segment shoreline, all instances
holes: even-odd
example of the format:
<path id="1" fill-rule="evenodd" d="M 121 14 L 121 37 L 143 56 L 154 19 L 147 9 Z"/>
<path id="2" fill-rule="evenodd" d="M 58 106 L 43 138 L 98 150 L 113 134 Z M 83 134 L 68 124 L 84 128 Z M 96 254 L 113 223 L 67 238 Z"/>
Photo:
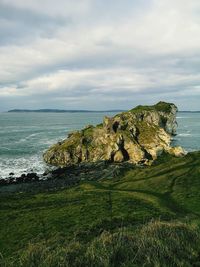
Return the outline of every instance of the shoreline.
<path id="1" fill-rule="evenodd" d="M 61 167 L 51 166 L 47 166 L 47 168 L 43 170 L 45 171 L 41 173 L 40 173 L 33 171 L 24 171 L 21 175 L 17 176 L 12 170 L 7 177 L 1 177 L 0 175 L 0 187 L 4 186 L 15 185 L 25 183 L 42 182 L 61 177 L 65 174 L 69 174 L 69 175 L 73 174 L 73 169 L 81 173 L 82 169 L 86 168 L 87 170 L 88 166 L 93 166 L 94 170 L 100 163 L 100 167 L 102 165 L 106 166 L 111 165 L 109 166 L 118 165 L 123 166 L 123 165 L 127 166 L 127 165 L 135 167 L 141 167 L 141 166 L 145 167 L 147 165 L 134 164 L 127 161 L 125 161 L 121 163 L 105 161 L 98 161 L 96 162 L 85 162 L 68 166 Z M 186 151 L 185 149 L 185 155 L 184 157 L 188 154 L 199 152 L 200 150 L 196 150 Z"/>
<path id="2" fill-rule="evenodd" d="M 116 177 L 125 171 L 130 170 L 136 168 L 136 165 L 128 162 L 118 163 L 102 161 L 91 163 L 88 162 L 56 169 L 39 175 L 36 173 L 28 173 L 27 175 L 23 174 L 22 176 L 16 178 L 0 179 L 0 193 L 5 192 L 13 192 L 34 191 L 38 191 L 52 190 L 77 185 L 79 182 L 87 180 L 88 181 L 97 181 L 103 179 L 112 179 Z M 144 168 L 144 166 L 138 166 L 138 168 Z"/>
<path id="3" fill-rule="evenodd" d="M 38 192 L 49 191 L 53 190 L 62 189 L 73 186 L 85 181 L 98 181 L 106 179 L 113 179 L 119 177 L 126 172 L 134 169 L 138 169 L 151 168 L 161 162 L 167 164 L 167 159 L 177 158 L 177 157 L 170 155 L 163 154 L 150 166 L 142 164 L 134 164 L 127 161 L 119 163 L 107 161 L 87 162 L 76 164 L 66 167 L 59 167 L 53 170 L 48 170 L 42 174 L 32 173 L 23 174 L 19 177 L 9 177 L 6 179 L 0 179 L 0 193 L 4 193 L 8 192 L 12 193 L 17 192 Z M 181 158 L 184 160 L 200 152 L 200 150 L 195 150 L 197 151 L 189 152 Z"/>

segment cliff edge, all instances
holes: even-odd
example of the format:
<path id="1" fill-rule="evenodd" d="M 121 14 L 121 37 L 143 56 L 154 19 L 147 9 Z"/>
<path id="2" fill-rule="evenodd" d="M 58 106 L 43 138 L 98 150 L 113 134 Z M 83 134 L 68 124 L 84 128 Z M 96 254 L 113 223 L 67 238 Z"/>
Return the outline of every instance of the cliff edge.
<path id="1" fill-rule="evenodd" d="M 52 146 L 44 154 L 44 159 L 46 163 L 56 166 L 66 166 L 76 164 L 82 162 L 94 162 L 103 160 L 104 161 L 119 162 L 128 161 L 135 164 L 151 164 L 158 156 L 164 152 L 172 154 L 176 156 L 180 156 L 184 155 L 184 150 L 180 147 L 171 147 L 171 137 L 176 134 L 176 129 L 177 125 L 176 118 L 177 108 L 174 104 L 162 102 L 160 102 L 152 106 L 138 106 L 126 112 L 123 112 L 113 117 L 105 117 L 103 123 L 96 126 L 87 126 L 82 130 L 71 133 L 67 139 Z"/>

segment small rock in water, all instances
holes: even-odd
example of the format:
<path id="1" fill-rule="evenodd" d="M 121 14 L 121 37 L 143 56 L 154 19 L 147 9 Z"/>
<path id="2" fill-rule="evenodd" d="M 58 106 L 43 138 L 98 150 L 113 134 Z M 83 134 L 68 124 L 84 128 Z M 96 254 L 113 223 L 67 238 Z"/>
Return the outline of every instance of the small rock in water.
<path id="1" fill-rule="evenodd" d="M 14 178 L 9 178 L 8 183 L 8 184 L 12 184 L 16 181 L 15 180 Z"/>
<path id="2" fill-rule="evenodd" d="M 16 178 L 16 182 L 19 183 L 25 182 L 24 181 L 26 176 L 27 175 L 23 174 L 21 176 Z"/>
<path id="3" fill-rule="evenodd" d="M 0 179 L 0 185 L 2 186 L 7 184 L 7 181 L 4 179 Z"/>
<path id="4" fill-rule="evenodd" d="M 38 173 L 28 173 L 26 176 L 25 182 L 34 181 L 38 181 L 39 179 L 38 175 L 36 174 Z"/>
<path id="5" fill-rule="evenodd" d="M 38 177 L 37 174 L 38 173 L 28 173 L 27 176 L 27 178 L 32 179 Z"/>
<path id="6" fill-rule="evenodd" d="M 46 176 L 50 174 L 51 172 L 48 170 L 46 170 L 42 175 L 42 176 Z"/>

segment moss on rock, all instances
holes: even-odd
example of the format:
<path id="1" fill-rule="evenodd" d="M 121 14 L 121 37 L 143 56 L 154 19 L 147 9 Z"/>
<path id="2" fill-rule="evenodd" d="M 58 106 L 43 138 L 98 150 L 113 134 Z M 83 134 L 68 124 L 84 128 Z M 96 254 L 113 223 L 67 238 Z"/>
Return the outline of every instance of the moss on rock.
<path id="1" fill-rule="evenodd" d="M 177 125 L 176 118 L 177 107 L 170 103 L 160 102 L 152 106 L 139 106 L 126 112 L 120 113 L 113 117 L 105 117 L 103 123 L 96 126 L 96 127 L 89 125 L 82 130 L 71 133 L 67 139 L 49 148 L 44 155 L 44 160 L 49 164 L 57 166 L 65 166 L 79 163 L 80 162 L 94 162 L 99 160 L 118 161 L 116 162 L 129 161 L 136 164 L 140 163 L 149 164 L 159 156 L 163 152 L 169 153 L 178 156 L 184 154 L 183 148 L 171 148 L 170 144 L 171 140 L 171 136 L 175 134 Z"/>

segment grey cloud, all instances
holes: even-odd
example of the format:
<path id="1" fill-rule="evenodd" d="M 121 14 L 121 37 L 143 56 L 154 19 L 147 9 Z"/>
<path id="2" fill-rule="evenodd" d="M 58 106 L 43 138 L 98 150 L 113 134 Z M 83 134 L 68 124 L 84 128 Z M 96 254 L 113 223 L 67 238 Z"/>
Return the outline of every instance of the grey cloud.
<path id="1" fill-rule="evenodd" d="M 53 32 L 59 27 L 63 27 L 63 25 L 69 25 L 72 21 L 68 18 L 63 19 L 58 17 L 53 19 L 49 16 L 36 13 L 30 10 L 22 10 L 15 7 L 11 7 L 8 5 L 0 3 L 0 45 L 20 44 L 24 44 L 24 42 L 30 41 L 34 40 L 37 36 L 43 36 L 41 37 L 51 38 Z"/>
<path id="2" fill-rule="evenodd" d="M 52 0 L 36 0 L 32 1 L 20 0 L 0 0 L 0 106 L 1 110 L 13 108 L 37 108 L 46 107 L 50 105 L 55 108 L 81 108 L 90 109 L 126 108 L 143 103 L 150 104 L 161 99 L 176 102 L 184 109 L 200 109 L 200 91 L 198 87 L 200 83 L 200 76 L 199 72 L 200 64 L 200 21 L 197 11 L 200 7 L 199 1 L 175 0 L 114 0 L 110 1 L 102 0 L 79 0 L 75 1 L 63 0 L 56 2 Z M 190 102 L 185 100 L 190 98 Z"/>

